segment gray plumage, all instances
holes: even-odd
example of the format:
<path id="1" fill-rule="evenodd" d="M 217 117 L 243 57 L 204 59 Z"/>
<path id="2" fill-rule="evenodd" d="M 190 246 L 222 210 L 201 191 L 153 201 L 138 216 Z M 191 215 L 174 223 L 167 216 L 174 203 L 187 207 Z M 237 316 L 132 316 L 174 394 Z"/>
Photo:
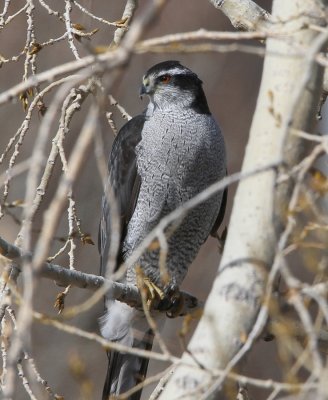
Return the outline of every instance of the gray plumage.
<path id="1" fill-rule="evenodd" d="M 224 177 L 226 173 L 226 160 L 224 140 L 219 128 L 209 110 L 200 79 L 192 71 L 175 61 L 167 61 L 150 68 L 143 79 L 142 94 L 147 94 L 151 98 L 145 113 L 134 118 L 123 127 L 114 141 L 109 163 L 109 184 L 113 188 L 121 218 L 120 247 L 118 263 L 126 259 L 144 238 L 159 222 L 163 217 L 216 181 Z M 170 277 L 170 282 L 165 284 L 161 281 L 159 270 L 159 250 L 146 251 L 138 261 L 145 275 L 158 286 L 164 289 L 179 287 L 199 249 L 210 233 L 216 231 L 223 218 L 227 194 L 220 192 L 189 212 L 177 226 L 169 227 L 165 232 L 168 245 L 166 267 Z M 133 309 L 125 304 L 106 298 L 106 314 L 101 318 L 101 332 L 105 338 L 140 348 L 151 348 L 153 337 L 142 311 Z M 121 394 L 132 387 L 143 378 L 146 372 L 148 361 L 131 355 L 112 352 L 109 356 L 109 366 L 103 396 L 107 400 L 109 395 Z M 99 238 L 99 245 L 101 257 L 101 273 L 105 275 L 111 231 L 110 211 L 106 196 L 104 196 Z M 128 283 L 136 284 L 136 276 L 134 268 L 129 268 L 124 279 Z M 158 324 L 163 318 L 163 314 L 155 314 Z M 130 399 L 136 400 L 140 398 L 140 392 Z"/>

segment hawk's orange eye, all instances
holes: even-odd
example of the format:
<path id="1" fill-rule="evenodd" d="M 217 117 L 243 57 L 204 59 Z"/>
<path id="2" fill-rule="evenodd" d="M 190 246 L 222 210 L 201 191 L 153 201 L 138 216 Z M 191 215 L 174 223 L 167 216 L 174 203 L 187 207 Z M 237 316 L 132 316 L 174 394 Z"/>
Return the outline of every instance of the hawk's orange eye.
<path id="1" fill-rule="evenodd" d="M 167 74 L 160 76 L 159 78 L 161 82 L 166 84 L 167 83 L 171 80 L 171 76 Z"/>

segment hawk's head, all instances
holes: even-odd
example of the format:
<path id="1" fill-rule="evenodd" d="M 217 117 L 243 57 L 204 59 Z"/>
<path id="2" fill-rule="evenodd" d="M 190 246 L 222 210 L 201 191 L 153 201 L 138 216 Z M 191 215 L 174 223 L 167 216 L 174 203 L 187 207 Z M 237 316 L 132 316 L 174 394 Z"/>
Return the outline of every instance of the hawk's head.
<path id="1" fill-rule="evenodd" d="M 144 76 L 140 92 L 141 95 L 146 94 L 150 97 L 151 102 L 157 107 L 164 109 L 170 107 L 192 107 L 196 112 L 210 114 L 202 86 L 202 82 L 194 72 L 180 64 L 178 61 L 165 61 L 151 67 Z"/>

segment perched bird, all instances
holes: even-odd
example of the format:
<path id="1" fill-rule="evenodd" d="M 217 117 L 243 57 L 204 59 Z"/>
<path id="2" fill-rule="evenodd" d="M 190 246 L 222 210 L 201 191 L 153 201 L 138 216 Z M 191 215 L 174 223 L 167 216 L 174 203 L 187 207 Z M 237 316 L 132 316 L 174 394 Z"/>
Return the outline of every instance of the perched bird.
<path id="1" fill-rule="evenodd" d="M 202 82 L 196 74 L 176 61 L 166 61 L 155 65 L 144 75 L 140 94 L 149 96 L 149 105 L 143 113 L 133 118 L 122 127 L 114 141 L 110 157 L 108 186 L 112 188 L 120 217 L 121 228 L 119 232 L 114 232 L 111 226 L 110 209 L 108 194 L 103 196 L 102 211 L 99 234 L 99 246 L 101 258 L 101 274 L 105 274 L 111 235 L 119 233 L 120 243 L 117 265 L 126 260 L 145 237 L 159 222 L 162 218 L 212 184 L 226 175 L 226 157 L 224 140 L 219 127 L 210 112 L 202 86 Z M 178 289 L 201 246 L 210 234 L 216 232 L 224 216 L 227 192 L 217 193 L 187 213 L 173 228 L 169 226 L 165 232 L 168 248 L 165 267 L 168 275 L 168 280 L 163 280 L 159 268 L 159 246 L 149 246 L 135 265 L 127 270 L 123 282 L 136 284 L 136 266 L 139 265 L 145 277 L 167 297 Z M 144 349 L 151 349 L 153 336 L 143 312 L 107 297 L 105 301 L 106 311 L 100 322 L 102 335 L 109 340 Z M 147 359 L 124 353 L 110 351 L 107 375 L 103 393 L 103 400 L 125 392 L 144 379 L 148 365 Z M 132 400 L 140 399 L 140 391 L 128 397 Z M 165 314 L 157 312 L 153 317 L 158 320 Z"/>

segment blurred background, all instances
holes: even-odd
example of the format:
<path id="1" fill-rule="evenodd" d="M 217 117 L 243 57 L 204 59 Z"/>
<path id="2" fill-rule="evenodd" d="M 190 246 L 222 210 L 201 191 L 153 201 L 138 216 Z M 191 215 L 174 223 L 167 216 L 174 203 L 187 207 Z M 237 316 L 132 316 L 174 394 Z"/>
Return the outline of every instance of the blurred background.
<path id="1" fill-rule="evenodd" d="M 147 99 L 140 100 L 138 93 L 142 76 L 149 67 L 158 62 L 175 58 L 198 74 L 204 83 L 204 88 L 211 111 L 219 123 L 225 136 L 228 158 L 228 172 L 233 173 L 240 169 L 256 102 L 262 68 L 262 57 L 240 52 L 228 53 L 154 54 L 134 55 L 120 80 L 111 92 L 132 117 L 141 112 L 147 104 Z M 67 399 L 100 399 L 107 366 L 107 358 L 103 349 L 91 342 L 35 322 L 33 326 L 31 349 L 42 376 L 53 390 Z M 206 0 L 170 0 L 156 22 L 148 29 L 143 38 L 150 38 L 172 33 L 194 31 L 201 28 L 218 31 L 235 31 L 228 19 Z M 93 153 L 85 162 L 83 170 L 74 188 L 74 196 L 83 232 L 90 234 L 96 244 L 97 238 L 102 188 Z M 204 301 L 207 297 L 218 268 L 220 257 L 216 241 L 210 238 L 202 248 L 182 287 Z M 269 343 L 259 342 L 244 364 L 246 374 L 262 379 L 281 379 L 277 366 L 277 352 L 274 342 Z M 1 32 L 0 53 L 3 58 L 13 57 L 23 49 L 26 37 L 26 17 L 23 13 Z M 1 134 L 0 139 L 0 153 L 24 120 L 25 114 L 21 103 L 17 101 L 0 107 Z M 66 27 L 36 2 L 35 7 L 35 24 L 36 40 L 40 43 L 63 34 Z M 38 55 L 37 68 L 40 72 L 74 59 L 67 42 L 66 41 L 44 48 Z M 73 7 L 72 22 L 82 24 L 87 30 L 100 29 L 92 38 L 92 45 L 106 46 L 111 42 L 115 28 L 106 26 L 90 19 Z M 56 315 L 53 305 L 60 290 L 53 282 L 43 279 L 38 286 L 35 295 L 35 310 L 50 315 Z M 120 20 L 126 1 L 80 0 L 82 4 L 93 13 L 110 21 Z M 84 245 L 77 240 L 76 265 L 81 271 L 97 274 L 99 270 L 98 246 Z M 23 74 L 23 57 L 18 61 L 4 64 L 0 70 L 0 92 L 20 82 Z M 90 332 L 99 332 L 97 320 L 102 313 L 102 303 L 68 322 Z M 81 128 L 91 100 L 87 100 L 80 111 L 74 117 L 64 145 L 68 156 Z M 177 334 L 180 328 L 181 319 L 167 321 L 163 335 L 172 353 L 178 355 L 183 351 Z M 35 138 L 42 116 L 35 112 L 17 161 L 22 161 L 31 155 Z M 0 235 L 10 242 L 14 242 L 19 229 L 12 216 L 6 215 L 0 221 Z M 50 182 L 47 197 L 43 203 L 34 226 L 41 227 L 42 215 L 56 189 L 62 166 L 57 162 L 55 173 Z M 26 173 L 12 180 L 8 203 L 25 197 Z M 89 291 L 72 288 L 66 302 L 66 306 L 78 304 L 90 296 Z M 109 155 L 113 135 L 104 117 L 101 123 L 101 131 L 107 151 Z M 230 187 L 228 205 L 224 226 L 228 223 L 236 187 Z M 56 236 L 67 236 L 67 218 L 64 214 Z M 149 373 L 153 374 L 167 366 L 163 363 L 150 362 Z M 53 0 L 47 2 L 53 9 L 64 12 L 64 2 Z M 9 6 L 11 15 L 26 3 L 21 0 L 17 0 Z M 18 381 L 16 399 L 21 400 L 28 398 Z M 56 263 L 68 266 L 68 255 L 57 258 Z M 264 394 L 251 388 L 250 393 L 257 399 L 265 398 Z M 140 0 L 136 15 L 142 13 L 147 1 Z M 271 1 L 256 1 L 261 6 L 270 11 Z M 87 55 L 86 47 L 75 41 L 81 55 Z M 115 120 L 118 128 L 125 122 L 118 116 Z M 63 243 L 53 242 L 53 254 Z M 52 126 L 52 138 L 56 133 L 58 126 Z M 51 100 L 51 95 L 44 99 L 46 106 Z M 20 210 L 13 209 L 12 213 L 19 217 Z M 149 398 L 149 391 L 144 390 L 144 399 Z M 7 167 L 6 161 L 1 167 L 2 174 Z"/>

